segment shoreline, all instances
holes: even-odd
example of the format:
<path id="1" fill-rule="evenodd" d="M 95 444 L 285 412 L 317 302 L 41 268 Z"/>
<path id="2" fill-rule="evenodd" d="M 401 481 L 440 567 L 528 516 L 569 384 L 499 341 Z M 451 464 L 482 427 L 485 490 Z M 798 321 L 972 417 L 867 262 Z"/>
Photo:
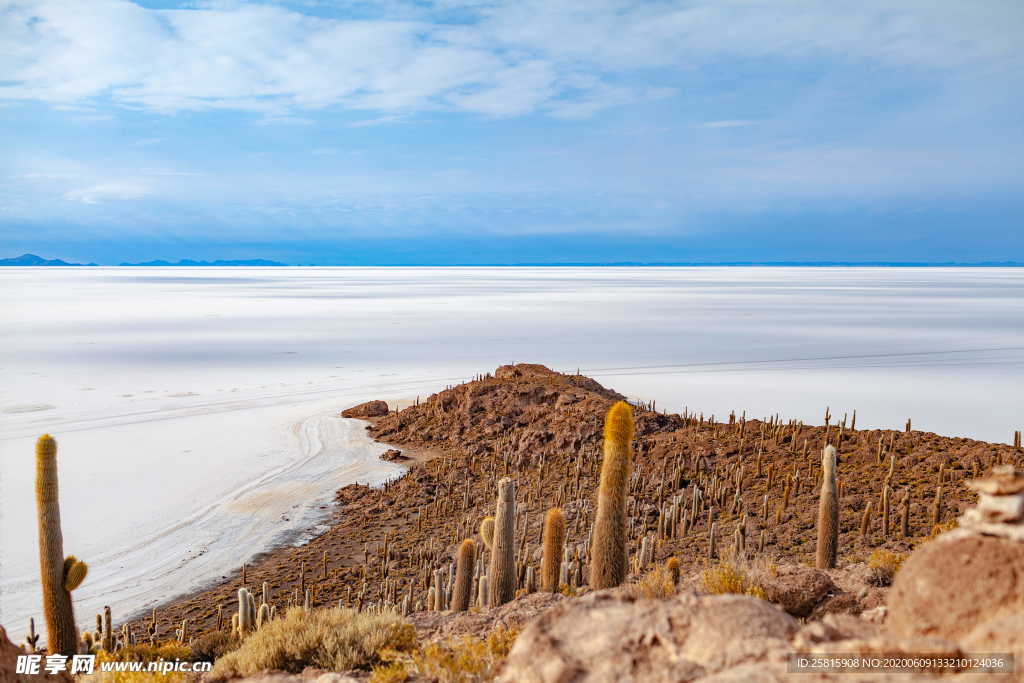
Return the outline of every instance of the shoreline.
<path id="1" fill-rule="evenodd" d="M 308 547 L 315 543 L 342 522 L 344 504 L 339 500 L 343 491 L 352 488 L 381 489 L 389 483 L 407 476 L 411 472 L 443 454 L 432 448 L 399 448 L 404 459 L 394 461 L 383 459 L 383 454 L 397 447 L 374 439 L 373 442 L 382 449 L 378 461 L 402 467 L 403 472 L 379 485 L 371 486 L 361 483 L 345 484 L 334 491 L 330 501 L 320 507 L 325 513 L 307 526 L 286 531 L 265 549 L 255 554 L 244 564 L 247 572 L 261 572 L 265 565 L 278 563 L 283 555 Z M 163 616 L 167 611 L 194 613 L 204 596 L 216 591 L 222 591 L 226 585 L 232 585 L 240 581 L 242 569 L 240 565 L 221 578 L 216 578 L 160 602 L 153 607 L 143 609 L 120 618 L 116 614 L 114 620 L 118 627 L 123 623 L 133 624 L 148 622 L 154 609 L 160 622 L 164 621 Z M 356 549 L 339 556 L 343 566 L 360 559 L 360 552 Z M 379 417 L 349 418 L 363 423 L 368 431 L 383 418 Z M 412 405 L 412 398 L 393 401 L 396 406 Z M 222 603 L 228 614 L 233 605 Z M 285 587 L 292 587 L 293 582 L 288 582 Z M 172 624 L 181 621 L 172 619 Z"/>

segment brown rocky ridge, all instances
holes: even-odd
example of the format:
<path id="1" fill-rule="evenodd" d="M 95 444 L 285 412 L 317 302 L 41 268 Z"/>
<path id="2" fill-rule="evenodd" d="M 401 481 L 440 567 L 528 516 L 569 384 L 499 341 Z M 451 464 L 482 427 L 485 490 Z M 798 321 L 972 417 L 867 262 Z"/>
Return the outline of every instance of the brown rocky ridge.
<path id="1" fill-rule="evenodd" d="M 865 652 L 925 646 L 955 652 L 960 632 L 930 632 L 884 631 L 888 578 L 866 562 L 880 551 L 902 555 L 954 523 L 975 497 L 964 483 L 1003 463 L 1021 464 L 1021 451 L 1010 446 L 907 430 L 857 430 L 852 418 L 815 426 L 779 419 L 666 413 L 635 405 L 634 473 L 630 483 L 629 586 L 575 598 L 526 595 L 500 608 L 456 614 L 428 610 L 428 591 L 447 570 L 462 539 L 475 539 L 481 518 L 493 514 L 497 480 L 508 475 L 517 485 L 516 556 L 521 593 L 527 589 L 526 577 L 539 566 L 541 527 L 546 510 L 559 505 L 565 512 L 567 557 L 563 567 L 567 595 L 586 595 L 586 548 L 592 524 L 605 412 L 622 396 L 587 377 L 557 373 L 538 365 L 518 364 L 434 394 L 415 406 L 374 418 L 368 432 L 386 449 L 397 446 L 417 459 L 403 476 L 377 489 L 355 484 L 338 490 L 328 530 L 301 547 L 280 547 L 246 566 L 245 584 L 256 588 L 266 581 L 276 604 L 298 603 L 307 588 L 313 605 L 392 605 L 407 612 L 424 639 L 483 633 L 497 625 L 523 629 L 508 661 L 505 680 L 641 680 L 670 659 L 676 681 L 731 674 L 742 681 L 741 667 L 772 660 L 772 676 L 785 671 L 779 647 L 826 648 L 839 641 Z M 600 614 L 646 644 L 660 643 L 661 652 L 646 647 L 627 671 L 614 661 L 601 673 L 586 668 L 579 676 L 580 657 L 550 650 L 550 637 Z M 821 450 L 829 442 L 839 449 L 839 561 L 836 569 L 813 569 Z M 185 618 L 196 635 L 216 629 L 218 605 L 230 616 L 243 578 L 237 571 L 212 587 L 157 608 L 158 629 L 166 635 Z M 675 597 L 648 605 L 644 578 L 671 556 L 681 561 L 680 591 Z M 725 565 L 738 569 L 750 579 L 749 595 L 713 596 L 706 577 Z M 734 610 L 750 623 L 720 624 L 706 633 L 687 614 Z M 706 653 L 705 639 L 729 637 L 730 628 L 751 642 L 749 651 L 732 644 L 718 655 Z M 998 642 L 1008 625 L 978 618 L 969 629 L 976 639 Z M 534 648 L 543 647 L 551 671 L 515 669 L 539 658 Z M 1015 624 L 1014 608 L 989 615 Z M 985 525 L 992 522 L 992 506 L 981 505 Z M 994 536 L 970 536 L 972 543 L 988 543 Z"/>

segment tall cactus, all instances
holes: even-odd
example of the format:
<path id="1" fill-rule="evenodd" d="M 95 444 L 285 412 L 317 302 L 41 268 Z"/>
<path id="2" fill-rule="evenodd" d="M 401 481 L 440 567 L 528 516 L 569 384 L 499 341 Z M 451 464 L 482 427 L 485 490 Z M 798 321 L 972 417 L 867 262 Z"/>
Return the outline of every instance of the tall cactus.
<path id="1" fill-rule="evenodd" d="M 489 572 L 490 607 L 497 607 L 512 600 L 517 586 L 517 574 L 515 564 L 514 532 L 516 511 L 515 494 L 515 483 L 508 477 L 499 480 Z"/>
<path id="2" fill-rule="evenodd" d="M 836 449 L 831 445 L 827 445 L 823 451 L 822 460 L 822 485 L 819 503 L 817 548 L 816 559 L 816 565 L 818 569 L 832 568 L 836 566 L 838 542 L 838 503 L 837 496 Z"/>
<path id="3" fill-rule="evenodd" d="M 560 508 L 551 508 L 546 515 L 542 535 L 543 552 L 541 568 L 541 592 L 559 592 L 559 576 L 566 531 L 564 514 Z"/>
<path id="4" fill-rule="evenodd" d="M 476 546 L 472 540 L 466 539 L 460 545 L 457 556 L 456 575 L 451 608 L 454 611 L 465 611 L 469 609 L 471 603 L 473 578 L 476 556 Z"/>
<path id="5" fill-rule="evenodd" d="M 111 609 L 108 605 L 104 607 L 102 622 L 102 632 L 101 645 L 102 649 L 108 652 L 113 652 L 113 642 L 112 619 Z"/>
<path id="6" fill-rule="evenodd" d="M 48 434 L 39 438 L 36 445 L 36 494 L 40 566 L 43 602 L 47 628 L 48 649 L 50 653 L 71 656 L 77 653 L 78 633 L 75 623 L 70 592 L 81 584 L 87 573 L 87 565 L 77 560 L 74 556 L 64 557 L 59 503 L 58 476 L 56 457 L 57 447 L 56 441 Z"/>
<path id="7" fill-rule="evenodd" d="M 604 431 L 604 454 L 600 478 L 597 507 L 594 524 L 591 557 L 590 584 L 593 589 L 616 587 L 625 581 L 628 570 L 627 537 L 627 506 L 629 481 L 632 469 L 632 442 L 634 434 L 633 413 L 628 403 L 621 401 L 613 405 L 606 416 Z"/>

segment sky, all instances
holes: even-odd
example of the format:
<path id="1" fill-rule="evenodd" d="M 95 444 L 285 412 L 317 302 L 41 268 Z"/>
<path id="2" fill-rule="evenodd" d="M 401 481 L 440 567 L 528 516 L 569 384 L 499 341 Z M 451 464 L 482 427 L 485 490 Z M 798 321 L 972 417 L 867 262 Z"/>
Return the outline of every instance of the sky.
<path id="1" fill-rule="evenodd" d="M 111 0 L 0 0 L 0 257 L 30 252 L 49 258 L 106 263 L 160 259 L 268 258 L 298 265 L 790 261 L 1024 261 L 1024 4 L 1018 0 L 861 0 L 714 0 L 626 2 L 615 0 L 333 0 L 180 2 Z"/>

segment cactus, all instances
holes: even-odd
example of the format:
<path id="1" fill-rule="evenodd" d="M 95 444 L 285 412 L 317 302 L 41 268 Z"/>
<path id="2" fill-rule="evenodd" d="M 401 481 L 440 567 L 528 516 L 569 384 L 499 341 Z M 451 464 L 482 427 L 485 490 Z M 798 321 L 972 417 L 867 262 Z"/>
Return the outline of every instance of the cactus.
<path id="1" fill-rule="evenodd" d="M 823 448 L 822 463 L 822 485 L 819 502 L 818 529 L 816 560 L 816 565 L 818 569 L 832 568 L 836 566 L 838 543 L 838 505 L 837 494 L 836 449 L 830 445 Z"/>
<path id="2" fill-rule="evenodd" d="M 111 608 L 105 605 L 104 609 L 102 623 L 102 629 L 101 648 L 107 652 L 113 652 L 113 646 L 112 621 Z"/>
<path id="3" fill-rule="evenodd" d="M 872 514 L 872 501 L 868 501 L 861 519 L 860 531 L 860 535 L 862 538 L 866 537 L 869 530 Z"/>
<path id="4" fill-rule="evenodd" d="M 885 483 L 882 490 L 882 500 L 881 504 L 882 508 L 882 515 L 883 537 L 888 538 L 890 526 L 890 487 Z"/>
<path id="5" fill-rule="evenodd" d="M 517 585 L 517 577 L 514 554 L 514 539 L 516 508 L 515 497 L 515 483 L 507 477 L 498 481 L 498 491 L 489 572 L 490 607 L 497 607 L 513 599 Z"/>
<path id="6" fill-rule="evenodd" d="M 44 611 L 46 619 L 49 653 L 71 656 L 77 653 L 78 633 L 74 618 L 70 592 L 80 585 L 87 575 L 87 565 L 77 560 L 74 556 L 64 557 L 59 503 L 58 476 L 56 457 L 57 445 L 54 439 L 47 434 L 39 438 L 36 445 L 36 493 L 40 567 Z"/>
<path id="7" fill-rule="evenodd" d="M 25 643 L 26 648 L 30 654 L 37 652 L 38 648 L 39 634 L 36 632 L 35 627 L 34 618 L 29 618 L 29 628 L 26 636 Z"/>
<path id="8" fill-rule="evenodd" d="M 253 631 L 254 625 L 254 616 L 249 591 L 245 588 L 238 589 L 238 597 L 237 630 L 238 634 L 243 637 Z"/>
<path id="9" fill-rule="evenodd" d="M 487 574 L 482 574 L 478 580 L 478 606 L 484 608 L 488 607 L 488 598 L 489 594 L 488 579 Z"/>
<path id="10" fill-rule="evenodd" d="M 259 608 L 256 619 L 256 630 L 262 628 L 265 624 L 269 622 L 271 618 L 270 613 L 270 606 L 266 603 L 262 603 Z"/>
<path id="11" fill-rule="evenodd" d="M 484 544 L 489 551 L 492 546 L 495 523 L 495 518 L 489 516 L 482 519 L 479 529 L 479 533 Z"/>
<path id="12" fill-rule="evenodd" d="M 910 512 L 911 496 L 910 489 L 906 488 L 902 502 L 901 517 L 901 533 L 904 538 L 908 538 L 910 535 Z"/>
<path id="13" fill-rule="evenodd" d="M 627 511 L 628 489 L 632 468 L 632 444 L 634 429 L 632 409 L 627 402 L 619 401 L 611 407 L 606 417 L 604 428 L 604 454 L 601 470 L 591 552 L 590 585 L 594 590 L 615 587 L 625 582 L 628 570 L 627 543 Z"/>
<path id="14" fill-rule="evenodd" d="M 680 577 L 680 560 L 676 557 L 670 557 L 666 563 L 666 568 L 672 582 L 673 586 L 678 586 Z"/>
<path id="15" fill-rule="evenodd" d="M 476 556 L 476 546 L 472 540 L 466 539 L 461 543 L 457 556 L 457 563 L 455 583 L 451 607 L 453 611 L 465 611 L 469 609 L 472 597 L 471 592 Z"/>
<path id="16" fill-rule="evenodd" d="M 560 508 L 553 508 L 547 511 L 542 534 L 543 550 L 541 569 L 541 589 L 544 592 L 554 593 L 559 591 L 559 574 L 566 532 L 564 514 Z"/>

